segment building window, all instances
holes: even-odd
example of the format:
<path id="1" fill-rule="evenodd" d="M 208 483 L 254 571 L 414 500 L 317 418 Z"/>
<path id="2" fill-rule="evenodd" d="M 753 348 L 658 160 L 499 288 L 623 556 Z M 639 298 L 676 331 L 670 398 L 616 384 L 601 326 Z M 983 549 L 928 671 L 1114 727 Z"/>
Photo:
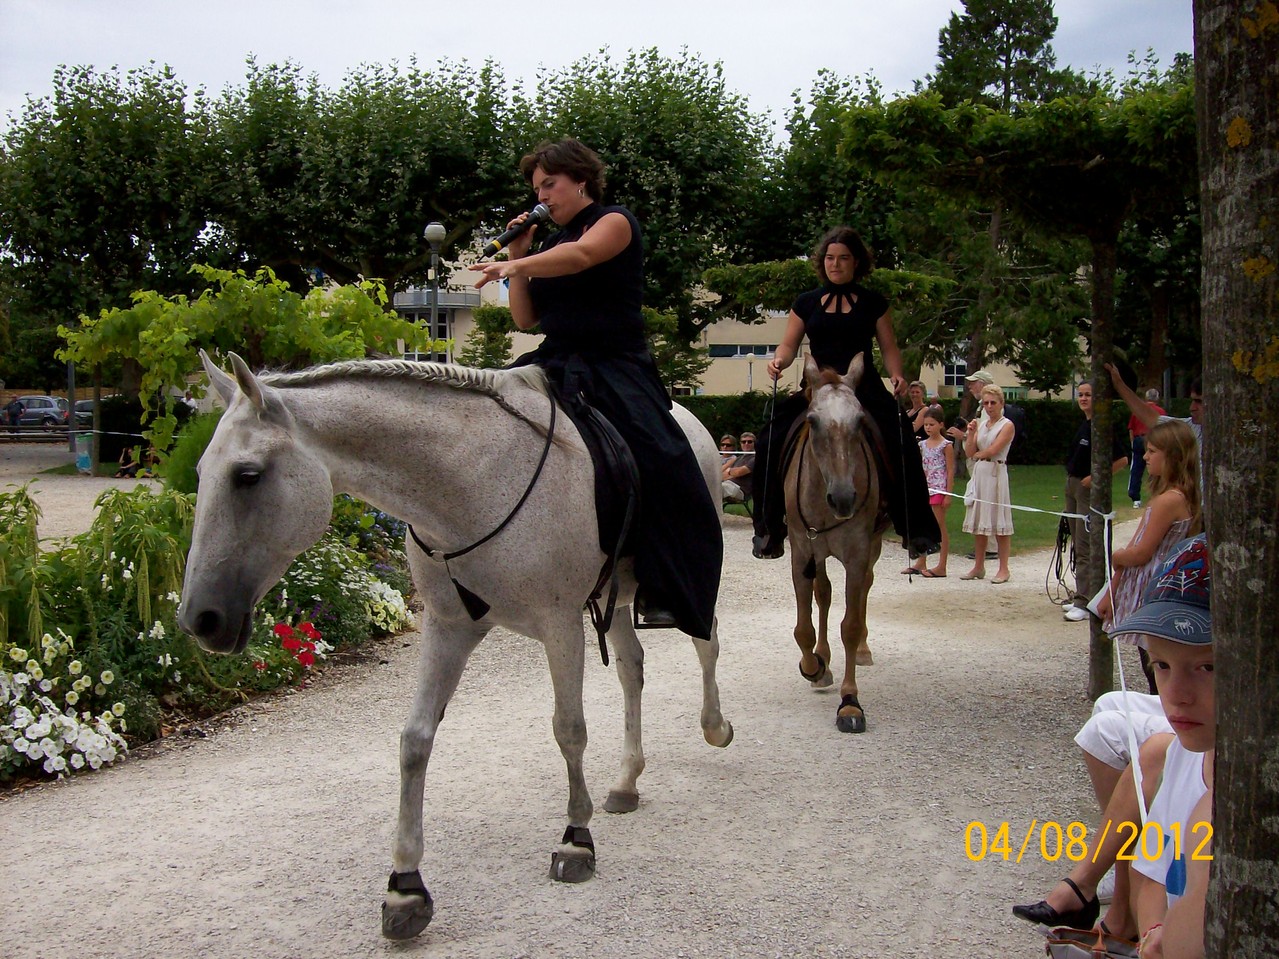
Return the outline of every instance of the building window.
<path id="1" fill-rule="evenodd" d="M 431 313 L 430 309 L 404 311 L 403 318 L 429 331 L 431 339 L 447 341 L 451 339 L 451 332 L 453 325 L 453 309 L 448 307 L 443 307 L 438 311 L 435 328 L 431 329 Z M 405 352 L 404 357 L 409 360 L 415 361 L 447 363 L 452 361 L 447 352 Z"/>
<path id="2" fill-rule="evenodd" d="M 760 344 L 712 344 L 707 348 L 710 358 L 743 358 L 751 356 L 760 357 L 770 357 L 776 349 L 776 345 Z"/>
<path id="3" fill-rule="evenodd" d="M 944 365 L 944 385 L 952 387 L 964 388 L 967 375 L 967 371 L 966 362 L 949 363 Z"/>

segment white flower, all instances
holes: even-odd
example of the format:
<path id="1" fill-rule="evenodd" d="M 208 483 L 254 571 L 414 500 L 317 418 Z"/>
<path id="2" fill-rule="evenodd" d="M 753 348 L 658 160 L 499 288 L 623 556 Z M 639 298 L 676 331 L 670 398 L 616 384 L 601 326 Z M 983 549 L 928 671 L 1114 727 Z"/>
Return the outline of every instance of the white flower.
<path id="1" fill-rule="evenodd" d="M 30 744 L 26 738 L 19 736 L 13 741 L 12 745 L 13 749 L 21 753 L 25 754 L 29 748 Z"/>
<path id="2" fill-rule="evenodd" d="M 68 706 L 75 706 L 79 699 L 79 694 L 73 690 L 67 693 L 65 699 Z"/>
<path id="3" fill-rule="evenodd" d="M 60 754 L 47 759 L 43 765 L 45 772 L 50 773 L 61 772 L 65 770 L 67 766 L 66 761 Z"/>
<path id="4" fill-rule="evenodd" d="M 165 630 L 162 623 L 157 619 L 149 633 L 149 635 L 152 639 L 159 640 L 165 638 Z"/>
<path id="5" fill-rule="evenodd" d="M 110 583 L 109 575 L 105 573 L 102 576 L 100 581 L 103 588 L 109 587 Z"/>
<path id="6" fill-rule="evenodd" d="M 122 717 L 125 712 L 125 705 L 121 702 L 116 702 L 112 707 L 112 713 L 117 717 Z"/>
<path id="7" fill-rule="evenodd" d="M 109 685 L 113 683 L 115 678 L 113 672 L 109 670 L 104 670 L 101 674 L 100 679 L 103 685 Z"/>
<path id="8" fill-rule="evenodd" d="M 27 651 L 24 649 L 16 646 L 10 649 L 10 658 L 17 662 L 22 662 L 28 658 Z"/>
<path id="9" fill-rule="evenodd" d="M 44 678 L 43 669 L 37 663 L 34 669 L 27 669 L 32 679 L 38 681 Z"/>
<path id="10" fill-rule="evenodd" d="M 181 597 L 179 593 L 175 591 L 170 591 L 165 597 L 165 599 L 171 602 L 178 603 L 180 602 Z"/>
<path id="11" fill-rule="evenodd" d="M 83 768 L 85 764 L 85 760 L 82 754 L 78 753 L 73 753 L 70 759 L 70 764 L 72 768 L 78 770 Z"/>
<path id="12" fill-rule="evenodd" d="M 33 673 L 40 668 L 40 664 L 33 658 L 27 660 L 25 667 L 28 673 Z"/>
<path id="13" fill-rule="evenodd" d="M 172 659 L 171 654 L 165 653 L 157 658 L 157 664 L 163 667 L 169 667 L 172 663 Z"/>
<path id="14" fill-rule="evenodd" d="M 48 679 L 42 679 L 38 684 L 39 688 L 46 693 L 51 692 L 55 684 L 54 682 Z"/>
<path id="15" fill-rule="evenodd" d="M 77 676 L 81 673 L 83 668 L 82 663 L 78 660 L 73 660 L 67 664 L 67 670 L 70 675 Z"/>
<path id="16" fill-rule="evenodd" d="M 132 565 L 125 567 L 122 571 L 121 575 L 124 580 L 128 581 L 133 578 Z"/>
<path id="17" fill-rule="evenodd" d="M 100 696 L 105 695 L 106 691 L 106 687 L 103 683 L 99 683 L 95 685 L 94 689 L 94 693 Z"/>
<path id="18" fill-rule="evenodd" d="M 44 757 L 43 749 L 39 743 L 31 743 L 29 742 L 25 751 L 29 759 L 34 760 L 38 760 Z"/>

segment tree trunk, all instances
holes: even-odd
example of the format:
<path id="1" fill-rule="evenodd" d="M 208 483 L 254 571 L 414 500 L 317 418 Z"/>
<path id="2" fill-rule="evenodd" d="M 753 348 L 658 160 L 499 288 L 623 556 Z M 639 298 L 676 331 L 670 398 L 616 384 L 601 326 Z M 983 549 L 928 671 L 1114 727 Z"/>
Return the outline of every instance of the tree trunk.
<path id="1" fill-rule="evenodd" d="M 1203 230 L 1202 304 L 1204 359 L 1205 506 L 1214 569 L 1212 611 L 1216 666 L 1217 746 L 1214 804 L 1214 848 L 1205 927 L 1207 957 L 1273 957 L 1279 955 L 1279 872 L 1274 851 L 1279 847 L 1279 668 L 1273 598 L 1279 593 L 1279 530 L 1274 522 L 1279 501 L 1279 282 L 1275 263 L 1279 239 L 1279 104 L 1274 91 L 1279 79 L 1279 28 L 1272 3 L 1239 4 L 1230 0 L 1196 0 L 1196 81 Z"/>
<path id="2" fill-rule="evenodd" d="M 1148 355 L 1139 373 L 1138 390 L 1139 394 L 1146 389 L 1153 387 L 1162 389 L 1162 375 L 1167 366 L 1167 341 L 1171 315 L 1172 299 L 1168 283 L 1151 284 L 1149 291 L 1151 307 L 1149 344 Z M 1165 402 L 1169 397 L 1161 397 Z"/>
<path id="3" fill-rule="evenodd" d="M 1113 361 L 1113 327 L 1118 228 L 1118 223 L 1112 232 L 1092 237 L 1092 325 L 1090 342 L 1093 394 L 1091 485 L 1091 557 L 1088 582 L 1076 586 L 1091 598 L 1099 591 L 1104 581 L 1104 571 L 1110 555 L 1107 545 L 1107 523 L 1100 519 L 1111 512 L 1112 451 L 1114 391 L 1104 365 Z M 1112 643 L 1102 630 L 1100 618 L 1090 617 L 1090 645 L 1088 695 L 1092 700 L 1112 690 L 1114 664 Z"/>
<path id="4" fill-rule="evenodd" d="M 1002 225 L 1002 200 L 996 200 L 988 229 L 990 248 L 983 271 L 980 298 L 972 309 L 973 323 L 965 358 L 967 372 L 971 374 L 984 366 L 986 359 L 986 327 L 989 322 L 990 304 L 993 299 L 994 270 L 993 265 L 998 254 Z M 961 397 L 960 413 L 964 416 L 971 419 L 980 413 L 976 400 L 962 383 L 959 388 Z"/>

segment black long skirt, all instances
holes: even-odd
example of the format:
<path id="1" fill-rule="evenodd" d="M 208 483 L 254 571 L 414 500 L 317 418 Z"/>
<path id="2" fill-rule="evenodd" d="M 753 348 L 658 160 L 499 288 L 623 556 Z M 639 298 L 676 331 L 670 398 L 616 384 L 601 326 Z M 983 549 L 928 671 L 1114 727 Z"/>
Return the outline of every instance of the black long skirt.
<path id="1" fill-rule="evenodd" d="M 611 422 L 632 450 L 641 478 L 640 510 L 634 527 L 635 569 L 638 586 L 637 600 L 644 606 L 672 612 L 679 629 L 696 638 L 709 640 L 722 568 L 723 542 L 718 510 L 709 493 L 701 469 L 682 429 L 670 413 L 671 403 L 648 351 L 605 353 L 566 349 L 546 341 L 537 349 L 516 359 L 514 366 L 539 365 L 567 398 L 579 394 Z"/>

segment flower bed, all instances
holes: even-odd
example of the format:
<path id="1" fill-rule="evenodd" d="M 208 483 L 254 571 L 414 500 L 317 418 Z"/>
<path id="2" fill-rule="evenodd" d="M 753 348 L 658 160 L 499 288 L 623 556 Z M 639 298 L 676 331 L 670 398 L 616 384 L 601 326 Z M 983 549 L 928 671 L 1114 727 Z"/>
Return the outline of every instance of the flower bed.
<path id="1" fill-rule="evenodd" d="M 204 717 L 243 701 L 251 694 L 298 683 L 333 651 L 413 625 L 404 596 L 410 585 L 401 544 L 403 526 L 345 496 L 335 502 L 334 523 L 320 543 L 300 556 L 258 608 L 252 638 L 243 657 L 210 656 L 176 628 L 176 612 L 194 512 L 194 496 L 167 489 L 110 490 L 99 497 L 93 527 L 56 551 L 37 548 L 38 507 L 24 488 L 0 495 L 0 784 L 24 776 L 59 776 L 116 762 L 134 745 L 160 736 L 169 716 Z"/>

